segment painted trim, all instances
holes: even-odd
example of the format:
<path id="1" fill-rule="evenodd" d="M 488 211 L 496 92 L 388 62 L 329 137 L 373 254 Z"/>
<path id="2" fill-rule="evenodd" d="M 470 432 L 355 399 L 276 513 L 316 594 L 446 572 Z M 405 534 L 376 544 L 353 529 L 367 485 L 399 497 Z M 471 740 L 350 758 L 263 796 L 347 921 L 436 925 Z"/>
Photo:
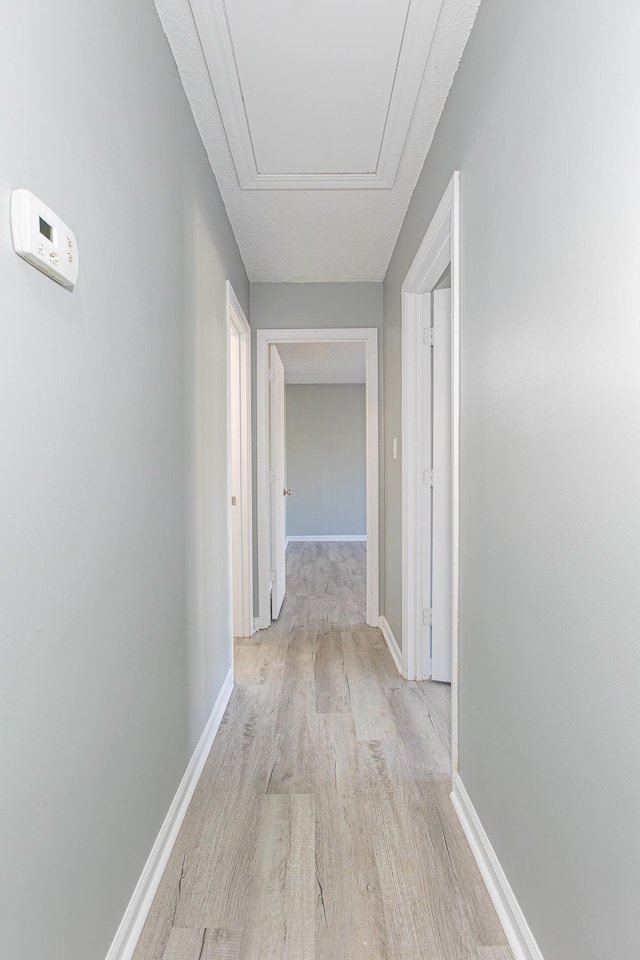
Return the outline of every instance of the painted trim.
<path id="1" fill-rule="evenodd" d="M 514 956 L 514 960 L 544 960 L 543 956 L 492 845 L 459 775 L 454 772 L 453 781 L 452 802 L 478 866 Z"/>
<path id="2" fill-rule="evenodd" d="M 243 310 L 230 282 L 226 280 L 227 351 L 227 366 L 228 386 L 230 382 L 230 332 L 233 327 L 240 339 L 242 362 L 242 381 L 240 387 L 242 398 L 240 413 L 241 429 L 241 488 L 240 492 L 242 559 L 242 637 L 250 637 L 255 631 L 253 613 L 253 535 L 252 444 L 251 419 L 252 415 L 251 392 L 251 329 Z M 227 506 L 229 571 L 233 570 L 232 548 L 231 459 L 231 414 L 228 394 L 227 403 L 227 445 L 228 449 L 227 464 Z M 231 660 L 233 664 L 233 638 L 234 634 L 233 613 L 234 603 L 232 578 L 230 573 L 230 612 Z"/>
<path id="3" fill-rule="evenodd" d="M 452 694 L 451 698 L 452 768 L 458 770 L 459 662 L 459 519 L 460 315 L 459 311 L 460 255 L 459 213 L 460 207 L 459 172 L 455 171 L 451 178 L 402 286 L 402 599 L 403 624 L 402 629 L 403 666 L 408 680 L 424 679 L 429 666 L 426 656 L 422 620 L 424 604 L 423 585 L 426 581 L 429 559 L 425 554 L 417 531 L 424 531 L 429 519 L 423 508 L 423 470 L 430 467 L 430 462 L 422 462 L 424 427 L 422 411 L 425 385 L 422 370 L 423 330 L 430 322 L 430 296 L 447 266 L 451 264 L 451 391 L 452 563 Z"/>
<path id="4" fill-rule="evenodd" d="M 269 383 L 268 379 L 269 359 L 269 341 L 257 331 L 256 346 L 256 482 L 257 524 L 258 592 L 258 611 L 256 623 L 258 629 L 267 629 L 271 622 L 270 595 L 271 591 L 270 570 L 270 509 L 269 486 Z"/>
<path id="5" fill-rule="evenodd" d="M 302 535 L 300 536 L 287 536 L 287 543 L 294 542 L 367 542 L 367 535 Z"/>
<path id="6" fill-rule="evenodd" d="M 211 748 L 233 689 L 233 675 L 230 669 L 219 693 L 205 727 L 169 809 L 108 952 L 105 960 L 130 960 L 133 954 L 178 834 Z"/>
<path id="7" fill-rule="evenodd" d="M 244 189 L 301 189 L 305 190 L 336 189 L 391 189 L 395 181 L 440 13 L 441 3 L 413 3 L 409 5 L 375 171 L 338 174 L 265 174 L 258 171 L 232 37 L 224 0 L 189 0 L 201 47 L 219 108 L 240 186 Z"/>
<path id="8" fill-rule="evenodd" d="M 420 415 L 424 405 L 424 397 L 430 395 L 431 381 L 424 376 L 422 330 L 431 325 L 430 310 L 430 298 L 403 293 L 402 322 L 402 538 L 402 588 L 403 594 L 402 643 L 405 674 L 409 680 L 420 680 L 428 677 L 427 664 L 423 655 L 426 642 L 423 614 L 425 603 L 423 585 L 430 581 L 430 552 L 423 553 L 423 542 L 430 538 L 431 513 L 424 509 L 424 487 L 422 481 L 422 471 L 431 467 L 430 452 L 428 462 L 422 462 L 422 419 Z"/>
<path id="9" fill-rule="evenodd" d="M 271 623 L 269 595 L 270 587 L 269 475 L 268 444 L 269 425 L 268 368 L 269 348 L 271 344 L 303 342 L 363 342 L 366 350 L 366 533 L 368 546 L 366 579 L 367 605 L 367 624 L 377 627 L 379 623 L 379 419 L 378 392 L 378 328 L 329 328 L 325 329 L 260 329 L 256 330 L 257 456 L 256 484 L 257 504 L 258 598 L 258 625 L 260 629 L 267 629 Z"/>
<path id="10" fill-rule="evenodd" d="M 392 630 L 385 616 L 381 614 L 379 625 L 398 671 L 401 676 L 405 676 L 402 654 Z"/>

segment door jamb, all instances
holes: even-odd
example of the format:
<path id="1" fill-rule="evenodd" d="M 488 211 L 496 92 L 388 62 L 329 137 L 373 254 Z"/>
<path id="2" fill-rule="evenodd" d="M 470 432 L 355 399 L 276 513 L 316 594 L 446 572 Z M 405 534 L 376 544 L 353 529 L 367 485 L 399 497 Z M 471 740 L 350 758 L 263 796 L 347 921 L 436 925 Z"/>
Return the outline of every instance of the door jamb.
<path id="1" fill-rule="evenodd" d="M 230 282 L 226 280 L 227 354 L 227 509 L 230 631 L 232 649 L 230 661 L 233 665 L 233 649 L 234 627 L 233 620 L 234 602 L 233 565 L 232 554 L 233 548 L 232 509 L 239 509 L 241 513 L 241 531 L 242 553 L 241 567 L 242 615 L 242 636 L 249 637 L 254 633 L 253 612 L 253 565 L 251 427 L 251 329 Z M 240 377 L 240 467 L 241 479 L 237 508 L 232 508 L 231 439 L 231 407 L 229 394 L 231 385 L 230 366 L 230 340 L 232 328 L 238 334 L 240 341 L 241 368 Z"/>
<path id="2" fill-rule="evenodd" d="M 366 350 L 366 501 L 367 553 L 367 624 L 379 627 L 379 483 L 378 462 L 379 458 L 378 435 L 379 431 L 378 386 L 378 328 L 334 328 L 330 329 L 260 329 L 256 330 L 257 452 L 256 480 L 258 521 L 257 528 L 259 610 L 256 625 L 260 630 L 270 627 L 269 582 L 270 566 L 268 424 L 268 358 L 270 344 L 308 342 L 363 342 Z"/>
<path id="3" fill-rule="evenodd" d="M 459 447 L 460 346 L 459 297 L 460 266 L 459 239 L 459 172 L 455 171 L 450 181 L 402 286 L 402 612 L 402 645 L 404 674 L 409 680 L 421 679 L 422 661 L 421 641 L 422 637 L 424 560 L 418 534 L 423 528 L 423 445 L 424 431 L 421 376 L 423 341 L 423 328 L 430 313 L 430 296 L 447 266 L 451 263 L 451 384 L 452 572 L 452 626 L 451 747 L 453 772 L 458 770 L 459 654 Z"/>

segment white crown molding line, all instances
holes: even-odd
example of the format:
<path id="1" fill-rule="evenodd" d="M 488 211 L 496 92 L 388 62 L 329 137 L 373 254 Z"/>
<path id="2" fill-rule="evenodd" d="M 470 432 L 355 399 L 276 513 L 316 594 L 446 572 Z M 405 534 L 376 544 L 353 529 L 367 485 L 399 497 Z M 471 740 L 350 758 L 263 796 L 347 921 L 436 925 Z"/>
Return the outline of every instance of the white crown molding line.
<path id="1" fill-rule="evenodd" d="M 544 960 L 543 956 L 497 856 L 458 773 L 454 773 L 451 799 L 463 829 L 512 951 L 515 960 Z"/>
<path id="2" fill-rule="evenodd" d="M 382 632 L 399 674 L 404 677 L 405 673 L 403 662 L 402 654 L 392 630 L 385 616 L 381 614 L 379 626 Z"/>
<path id="3" fill-rule="evenodd" d="M 241 187 L 246 190 L 320 190 L 325 189 L 334 190 L 391 189 L 394 183 L 383 178 L 375 173 L 359 174 L 262 174 L 256 171 L 251 179 L 242 180 L 238 174 Z M 232 154 L 238 170 L 235 154 L 232 147 Z"/>
<path id="4" fill-rule="evenodd" d="M 219 108 L 240 186 L 244 190 L 314 190 L 393 189 L 440 13 L 442 3 L 410 2 L 377 163 L 376 172 L 317 174 L 294 174 L 260 173 L 257 167 L 225 4 L 225 0 L 189 0 L 200 43 Z"/>
<path id="5" fill-rule="evenodd" d="M 231 668 L 224 681 L 205 727 L 169 809 L 108 952 L 105 960 L 131 960 L 139 938 L 192 797 L 194 793 L 233 689 L 233 673 Z"/>
<path id="6" fill-rule="evenodd" d="M 409 7 L 395 78 L 376 171 L 382 183 L 392 187 L 395 181 L 408 131 L 410 126 L 425 68 L 439 19 L 442 3 L 425 2 L 421 0 L 413 0 Z"/>
<path id="7" fill-rule="evenodd" d="M 294 542 L 366 542 L 368 536 L 364 535 L 348 535 L 296 535 L 287 537 L 287 543 Z"/>
<path id="8" fill-rule="evenodd" d="M 257 170 L 239 80 L 224 0 L 189 0 L 199 40 L 220 112 L 240 184 L 242 188 L 257 175 Z"/>

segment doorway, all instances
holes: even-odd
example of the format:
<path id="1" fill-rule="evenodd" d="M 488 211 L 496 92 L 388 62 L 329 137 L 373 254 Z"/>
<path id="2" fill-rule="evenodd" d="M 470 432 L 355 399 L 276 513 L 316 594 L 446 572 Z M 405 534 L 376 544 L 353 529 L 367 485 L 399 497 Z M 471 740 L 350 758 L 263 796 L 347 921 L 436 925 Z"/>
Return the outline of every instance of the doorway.
<path id="1" fill-rule="evenodd" d="M 402 302 L 403 500 L 402 506 L 403 670 L 409 680 L 431 679 L 451 682 L 451 747 L 453 772 L 458 768 L 458 711 L 459 473 L 458 469 L 459 417 L 459 174 L 455 172 L 403 284 Z"/>
<path id="2" fill-rule="evenodd" d="M 277 497 L 281 509 L 288 490 L 278 471 L 278 446 L 270 444 L 270 415 L 275 408 L 272 399 L 277 396 L 278 365 L 272 363 L 274 346 L 276 354 L 278 345 L 302 343 L 362 343 L 365 348 L 366 464 L 366 534 L 367 544 L 366 583 L 366 622 L 372 626 L 379 626 L 378 588 L 379 580 L 378 525 L 378 376 L 377 329 L 373 328 L 353 329 L 257 330 L 257 480 L 259 608 L 257 627 L 267 629 L 271 622 L 273 589 L 276 585 L 276 616 L 284 594 L 284 547 L 285 543 L 284 524 L 272 524 L 271 517 L 278 517 L 278 505 L 271 502 Z M 281 561 L 282 571 L 277 566 L 279 557 Z"/>
<path id="3" fill-rule="evenodd" d="M 227 281 L 226 289 L 228 385 L 228 498 L 230 601 L 231 637 L 249 637 L 254 633 L 253 612 L 251 445 L 251 333 L 249 325 L 230 283 Z"/>

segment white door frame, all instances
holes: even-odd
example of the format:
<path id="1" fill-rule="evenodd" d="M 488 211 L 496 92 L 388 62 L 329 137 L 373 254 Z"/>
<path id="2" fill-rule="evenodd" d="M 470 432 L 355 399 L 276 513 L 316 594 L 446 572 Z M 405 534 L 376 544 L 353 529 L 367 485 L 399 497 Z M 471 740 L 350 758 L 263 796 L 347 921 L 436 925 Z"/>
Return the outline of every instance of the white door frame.
<path id="1" fill-rule="evenodd" d="M 241 636 L 248 637 L 254 633 L 253 612 L 253 556 L 252 503 L 251 428 L 251 329 L 238 300 L 229 281 L 226 281 L 227 348 L 227 372 L 228 394 L 231 387 L 230 358 L 230 340 L 232 329 L 239 336 L 240 346 L 240 477 L 240 491 L 232 491 L 231 450 L 231 404 L 229 395 L 227 403 L 227 505 L 229 576 L 230 594 L 229 599 L 231 644 L 234 636 L 233 614 L 234 606 L 232 509 L 240 511 L 242 555 L 241 564 L 241 582 L 237 586 L 241 592 Z M 237 505 L 232 508 L 232 492 L 238 497 Z"/>
<path id="2" fill-rule="evenodd" d="M 422 679 L 424 673 L 422 631 L 424 602 L 422 586 L 428 560 L 423 556 L 422 534 L 429 520 L 424 511 L 424 468 L 430 464 L 430 451 L 422 451 L 430 424 L 424 422 L 422 359 L 425 327 L 430 326 L 430 296 L 449 263 L 451 267 L 451 394 L 452 566 L 451 575 L 452 597 L 452 682 L 451 699 L 452 721 L 452 765 L 454 773 L 458 768 L 458 741 L 459 581 L 459 401 L 460 379 L 459 274 L 459 174 L 455 171 L 402 286 L 402 585 L 402 644 L 404 673 L 409 680 Z"/>
<path id="3" fill-rule="evenodd" d="M 259 611 L 256 625 L 262 630 L 270 626 L 269 586 L 270 582 L 269 474 L 268 439 L 268 366 L 269 348 L 271 344 L 305 342 L 360 342 L 365 345 L 366 357 L 366 517 L 367 539 L 367 624 L 379 627 L 379 546 L 378 399 L 378 328 L 336 328 L 330 329 L 257 329 L 256 351 L 257 359 L 257 461 L 258 569 Z"/>

